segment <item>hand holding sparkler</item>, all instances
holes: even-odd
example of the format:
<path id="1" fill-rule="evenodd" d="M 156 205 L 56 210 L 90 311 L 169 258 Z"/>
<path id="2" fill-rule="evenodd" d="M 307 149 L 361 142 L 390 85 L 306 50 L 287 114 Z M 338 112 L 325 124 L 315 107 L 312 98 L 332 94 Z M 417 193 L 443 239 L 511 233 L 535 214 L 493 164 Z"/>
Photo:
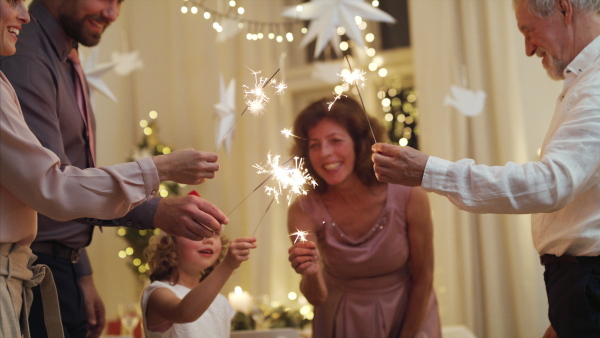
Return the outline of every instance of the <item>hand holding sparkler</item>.
<path id="1" fill-rule="evenodd" d="M 255 237 L 246 237 L 244 238 L 238 238 L 231 241 L 228 248 L 227 253 L 222 263 L 229 267 L 231 270 L 235 270 L 240 266 L 243 261 L 248 261 L 250 253 L 250 249 L 253 249 L 257 247 Z"/>
<path id="2" fill-rule="evenodd" d="M 299 274 L 304 275 L 315 275 L 319 273 L 321 269 L 320 258 L 315 242 L 309 241 L 301 241 L 291 246 L 288 251 L 289 255 L 289 260 L 293 269 Z"/>

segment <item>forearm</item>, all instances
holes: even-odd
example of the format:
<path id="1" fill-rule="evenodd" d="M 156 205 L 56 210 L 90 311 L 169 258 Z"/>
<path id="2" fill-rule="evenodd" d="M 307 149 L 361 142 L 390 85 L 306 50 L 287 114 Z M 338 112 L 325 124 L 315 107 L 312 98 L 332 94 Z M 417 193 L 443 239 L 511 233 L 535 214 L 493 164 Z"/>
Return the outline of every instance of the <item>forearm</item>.
<path id="1" fill-rule="evenodd" d="M 300 289 L 303 294 L 309 302 L 311 304 L 314 306 L 318 306 L 324 303 L 328 295 L 327 287 L 324 280 L 322 267 L 317 274 L 311 275 L 303 275 L 300 284 Z"/>
<path id="2" fill-rule="evenodd" d="M 413 338 L 422 325 L 429 306 L 429 299 L 431 295 L 432 283 L 432 277 L 424 277 L 422 278 L 413 278 L 413 282 L 411 290 L 404 320 L 404 323 L 400 337 L 403 338 Z"/>
<path id="3" fill-rule="evenodd" d="M 197 320 L 210 306 L 224 285 L 235 270 L 223 264 L 219 264 L 202 282 L 191 290 L 182 300 L 177 308 L 178 317 L 171 320 L 174 323 L 188 323 Z"/>

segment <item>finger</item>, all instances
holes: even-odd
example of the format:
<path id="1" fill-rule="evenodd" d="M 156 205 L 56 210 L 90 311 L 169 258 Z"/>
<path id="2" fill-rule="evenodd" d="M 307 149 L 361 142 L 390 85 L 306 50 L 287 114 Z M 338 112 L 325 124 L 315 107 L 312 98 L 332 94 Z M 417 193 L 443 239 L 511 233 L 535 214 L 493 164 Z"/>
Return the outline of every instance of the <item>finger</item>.
<path id="1" fill-rule="evenodd" d="M 208 162 L 217 162 L 218 160 L 218 153 L 208 152 L 199 151 L 200 155 L 201 154 L 202 159 Z"/>
<path id="2" fill-rule="evenodd" d="M 220 169 L 220 165 L 218 163 L 204 162 L 200 164 L 200 169 L 202 172 L 211 173 L 214 175 L 214 172 L 218 171 Z"/>
<path id="3" fill-rule="evenodd" d="M 195 200 L 199 209 L 195 218 L 211 228 L 216 231 L 220 233 L 221 224 L 228 224 L 229 220 L 227 216 L 218 208 L 211 203 L 201 198 L 197 197 Z"/>

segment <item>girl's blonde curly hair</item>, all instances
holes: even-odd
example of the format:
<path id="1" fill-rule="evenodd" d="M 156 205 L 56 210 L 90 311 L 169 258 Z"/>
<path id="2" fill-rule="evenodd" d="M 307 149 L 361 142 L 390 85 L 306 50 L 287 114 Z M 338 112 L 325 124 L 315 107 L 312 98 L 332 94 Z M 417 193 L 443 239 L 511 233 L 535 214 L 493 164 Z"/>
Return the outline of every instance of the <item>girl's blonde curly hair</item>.
<path id="1" fill-rule="evenodd" d="M 176 284 L 179 278 L 177 267 L 179 262 L 180 256 L 178 249 L 178 237 L 166 233 L 162 231 L 159 234 L 155 235 L 150 239 L 149 244 L 144 253 L 149 266 L 149 277 L 151 282 L 158 280 L 161 281 L 168 281 L 172 285 Z M 226 236 L 221 235 L 220 239 L 222 247 L 219 257 L 211 266 L 203 270 L 200 281 L 204 280 L 223 259 L 225 257 L 230 241 Z"/>

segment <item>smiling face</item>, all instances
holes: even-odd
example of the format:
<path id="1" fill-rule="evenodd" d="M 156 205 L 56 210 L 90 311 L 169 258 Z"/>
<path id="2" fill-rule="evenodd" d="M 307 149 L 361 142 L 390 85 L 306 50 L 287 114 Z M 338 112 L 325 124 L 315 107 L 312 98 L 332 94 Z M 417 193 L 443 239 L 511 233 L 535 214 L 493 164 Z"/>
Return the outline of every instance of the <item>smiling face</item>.
<path id="1" fill-rule="evenodd" d="M 328 185 L 332 186 L 340 184 L 347 181 L 349 177 L 355 177 L 354 170 L 354 166 L 356 159 L 354 143 L 349 133 L 345 128 L 330 119 L 326 118 L 321 120 L 313 127 L 308 130 L 308 148 L 309 158 L 314 169 L 317 173 Z"/>
<path id="2" fill-rule="evenodd" d="M 557 5 L 549 16 L 543 17 L 533 13 L 526 5 L 524 0 L 519 0 L 515 6 L 515 11 L 518 27 L 525 38 L 525 48 L 527 56 L 531 56 L 536 55 L 542 58 L 542 63 L 548 74 L 551 78 L 557 80 L 564 79 L 563 71 L 573 58 L 571 49 L 564 47 L 571 45 L 568 41 L 568 28 L 566 24 L 564 11 Z"/>
<path id="3" fill-rule="evenodd" d="M 29 14 L 24 6 L 24 0 L 0 0 L 0 28 L 2 31 L 2 35 L 0 41 L 0 55 L 5 56 L 13 55 L 16 51 L 16 44 L 18 40 L 18 36 L 22 25 L 28 23 L 30 20 Z"/>
<path id="4" fill-rule="evenodd" d="M 180 256 L 178 269 L 185 271 L 190 274 L 197 274 L 213 265 L 218 259 L 222 249 L 221 237 L 218 234 L 210 238 L 205 238 L 201 241 L 195 241 L 180 237 L 177 239 L 179 254 Z"/>
<path id="5" fill-rule="evenodd" d="M 56 14 L 58 19 L 69 36 L 78 42 L 86 46 L 96 46 L 99 42 L 102 34 L 109 25 L 119 17 L 121 4 L 123 0 L 65 0 L 58 6 Z"/>

